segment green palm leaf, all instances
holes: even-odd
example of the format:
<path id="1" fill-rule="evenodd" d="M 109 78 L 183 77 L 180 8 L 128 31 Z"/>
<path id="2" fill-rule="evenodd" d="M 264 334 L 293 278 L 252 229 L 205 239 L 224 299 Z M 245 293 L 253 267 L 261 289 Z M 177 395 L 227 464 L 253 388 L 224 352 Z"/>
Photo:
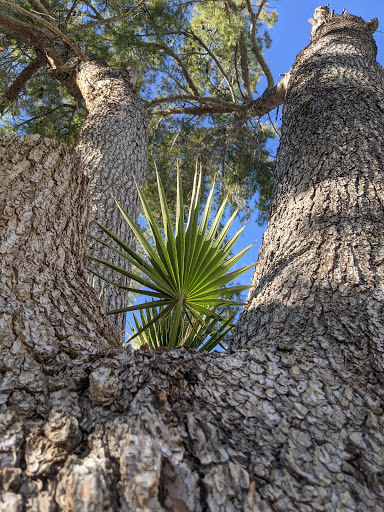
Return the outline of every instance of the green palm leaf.
<path id="1" fill-rule="evenodd" d="M 233 256 L 229 256 L 234 244 L 244 229 L 242 228 L 229 240 L 225 239 L 236 214 L 232 215 L 221 230 L 218 230 L 226 208 L 226 198 L 222 203 L 210 224 L 211 211 L 214 194 L 213 185 L 201 216 L 200 211 L 202 187 L 202 173 L 196 172 L 187 222 L 185 225 L 182 185 L 179 169 L 177 172 L 177 197 L 175 226 L 173 226 L 162 183 L 157 174 L 158 189 L 162 216 L 162 226 L 158 226 L 143 194 L 136 183 L 143 210 L 153 239 L 153 247 L 148 241 L 141 230 L 118 201 L 117 205 L 145 252 L 146 258 L 142 257 L 105 227 L 99 224 L 102 231 L 117 247 L 100 239 L 93 238 L 121 256 L 141 272 L 140 276 L 106 261 L 95 258 L 90 258 L 136 281 L 146 288 L 138 292 L 156 299 L 136 306 L 129 306 L 109 312 L 110 314 L 140 310 L 140 319 L 134 315 L 133 338 L 143 343 L 146 338 L 150 346 L 157 348 L 166 342 L 169 349 L 178 346 L 182 340 L 194 349 L 201 345 L 208 350 L 217 345 L 227 333 L 230 323 L 215 308 L 225 305 L 240 305 L 244 303 L 228 298 L 249 288 L 251 286 L 224 286 L 254 265 L 249 265 L 231 272 L 229 270 L 252 246 L 242 250 Z M 105 280 L 119 287 L 129 289 L 109 280 Z"/>

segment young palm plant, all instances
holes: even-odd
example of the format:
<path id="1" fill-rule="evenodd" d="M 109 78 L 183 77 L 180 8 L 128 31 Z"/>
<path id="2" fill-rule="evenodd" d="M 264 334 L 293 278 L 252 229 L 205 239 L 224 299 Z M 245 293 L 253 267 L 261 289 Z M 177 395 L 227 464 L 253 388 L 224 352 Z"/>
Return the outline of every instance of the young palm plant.
<path id="1" fill-rule="evenodd" d="M 202 315 L 197 319 L 192 318 L 190 322 L 186 315 L 182 316 L 177 333 L 177 346 L 184 346 L 201 351 L 210 351 L 219 345 L 224 348 L 222 344 L 226 337 L 233 327 L 232 323 L 237 313 L 232 313 L 224 320 L 220 314 L 219 318 Z M 138 350 L 143 344 L 155 349 L 169 347 L 169 337 L 171 330 L 171 318 L 170 316 L 151 323 L 153 319 L 160 311 L 156 308 L 152 308 L 145 311 L 140 310 L 140 319 L 133 313 L 134 326 L 129 323 L 130 328 L 134 338 L 131 342 L 133 347 Z M 148 325 L 149 327 L 143 331 L 142 325 Z M 134 336 L 138 332 L 137 338 Z M 163 305 L 160 310 L 164 308 Z"/>
<path id="2" fill-rule="evenodd" d="M 141 190 L 137 187 L 142 206 L 153 240 L 153 247 L 137 225 L 118 201 L 117 206 L 145 252 L 146 258 L 143 258 L 104 226 L 98 224 L 104 233 L 119 246 L 117 247 L 97 238 L 94 239 L 123 257 L 141 272 L 140 276 L 108 262 L 97 258 L 92 259 L 139 283 L 145 287 L 139 292 L 154 299 L 147 302 L 107 312 L 113 314 L 138 310 L 147 310 L 147 315 L 141 315 L 142 325 L 136 324 L 136 331 L 129 341 L 133 340 L 157 324 L 159 329 L 167 329 L 168 348 L 175 348 L 183 338 L 191 340 L 191 333 L 195 331 L 197 338 L 191 345 L 196 344 L 204 329 L 208 329 L 213 326 L 211 320 L 226 322 L 225 318 L 217 312 L 217 307 L 241 305 L 243 303 L 226 298 L 250 288 L 250 285 L 225 287 L 225 285 L 252 267 L 253 264 L 228 272 L 252 245 L 229 257 L 230 252 L 243 230 L 243 226 L 230 240 L 225 239 L 237 213 L 236 211 L 219 231 L 219 227 L 228 201 L 225 199 L 210 224 L 214 187 L 212 187 L 200 219 L 202 184 L 202 174 L 196 172 L 187 222 L 185 224 L 182 184 L 179 170 L 177 176 L 177 194 L 175 227 L 173 228 L 170 213 L 167 206 L 164 190 L 159 175 L 157 178 L 163 225 L 161 230 L 157 225 Z M 133 289 L 105 279 L 109 283 L 129 291 Z M 189 325 L 189 333 L 186 338 L 182 334 L 185 330 L 185 325 Z"/>

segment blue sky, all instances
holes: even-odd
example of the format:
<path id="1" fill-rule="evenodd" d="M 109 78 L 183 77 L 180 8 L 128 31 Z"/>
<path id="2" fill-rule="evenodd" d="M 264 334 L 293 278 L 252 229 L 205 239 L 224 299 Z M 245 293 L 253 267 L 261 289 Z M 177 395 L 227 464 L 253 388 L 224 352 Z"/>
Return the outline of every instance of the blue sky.
<path id="1" fill-rule="evenodd" d="M 270 31 L 272 42 L 271 48 L 266 51 L 265 58 L 269 65 L 276 84 L 280 78 L 279 74 L 289 71 L 297 55 L 310 41 L 310 30 L 311 26 L 308 20 L 314 12 L 315 8 L 324 4 L 319 0 L 270 0 L 269 6 L 278 12 L 278 21 Z M 337 0 L 330 3 L 329 9 L 334 9 L 336 14 L 341 14 L 344 7 L 348 13 L 362 17 L 366 21 L 376 16 L 379 20 L 379 27 L 374 35 L 378 48 L 378 54 L 377 61 L 384 66 L 384 0 L 370 0 L 363 2 L 359 0 Z M 252 217 L 235 248 L 238 251 L 256 240 L 254 247 L 247 253 L 241 261 L 241 266 L 256 262 L 258 252 L 266 226 L 259 227 Z M 240 284 L 249 284 L 254 271 L 250 270 L 239 279 Z M 272 154 L 275 154 L 278 143 L 278 138 L 270 146 Z M 259 86 L 258 93 L 262 93 L 266 86 L 266 82 L 264 78 Z M 276 111 L 270 113 L 273 122 L 276 117 Z M 279 111 L 281 119 L 281 106 Z"/>

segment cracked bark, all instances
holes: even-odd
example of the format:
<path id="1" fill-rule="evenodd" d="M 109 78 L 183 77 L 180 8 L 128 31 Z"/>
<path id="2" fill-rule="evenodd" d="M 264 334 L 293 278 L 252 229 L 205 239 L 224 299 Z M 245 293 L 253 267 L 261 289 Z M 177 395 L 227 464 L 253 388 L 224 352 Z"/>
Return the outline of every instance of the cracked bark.
<path id="1" fill-rule="evenodd" d="M 61 144 L 37 138 L 7 139 L 2 142 L 7 180 L 0 263 L 3 278 L 0 359 L 0 484 L 2 488 L 0 510 L 57 510 L 188 511 L 381 511 L 384 497 L 383 350 L 383 213 L 383 69 L 376 64 L 374 42 L 362 19 L 347 16 L 335 17 L 316 30 L 311 43 L 298 57 L 292 69 L 286 100 L 271 225 L 265 236 L 248 305 L 238 325 L 234 344 L 244 346 L 224 353 L 200 354 L 183 349 L 166 352 L 123 352 L 116 345 L 94 291 L 85 282 L 82 268 L 87 220 L 84 177 Z"/>
<path id="2" fill-rule="evenodd" d="M 109 66 L 97 59 L 82 45 L 82 52 L 85 60 L 80 59 L 66 43 L 55 34 L 46 29 L 38 30 L 24 23 L 15 24 L 17 20 L 5 20 L 0 15 L 0 24 L 27 40 L 40 54 L 44 55 L 51 67 L 49 74 L 63 86 L 79 103 L 84 102 L 88 115 L 74 148 L 74 154 L 79 156 L 85 173 L 90 179 L 89 185 L 91 193 L 90 228 L 91 234 L 100 238 L 104 238 L 103 232 L 94 224 L 95 219 L 105 226 L 131 246 L 135 247 L 135 238 L 126 223 L 122 221 L 120 213 L 115 205 L 114 198 L 129 206 L 131 215 L 136 220 L 140 207 L 134 179 L 143 188 L 145 180 L 148 138 L 147 119 L 142 101 L 134 90 L 135 80 L 131 71 Z M 114 310 L 127 306 L 127 291 L 115 289 L 100 279 L 90 276 L 93 286 L 102 295 L 106 310 Z M 91 243 L 89 250 L 90 254 L 102 259 L 107 259 L 115 264 L 124 266 L 124 261 L 99 244 Z M 124 340 L 126 314 L 119 314 L 109 318 L 117 329 L 120 340 Z M 108 279 L 113 279 L 112 272 L 98 264 L 93 263 L 89 266 Z M 121 279 L 121 284 L 128 285 L 127 280 Z"/>
<path id="3" fill-rule="evenodd" d="M 104 225 L 131 247 L 135 247 L 135 239 L 127 224 L 122 219 L 114 200 L 116 198 L 129 207 L 131 215 L 136 220 L 140 207 L 138 196 L 134 180 L 143 188 L 145 180 L 148 135 L 146 114 L 141 100 L 135 92 L 131 72 L 120 68 L 111 67 L 87 54 L 89 60 L 83 61 L 71 55 L 61 40 L 55 40 L 55 44 L 50 44 L 45 49 L 48 59 L 53 67 L 52 76 L 66 87 L 73 96 L 83 99 L 88 111 L 88 116 L 80 132 L 74 151 L 79 157 L 85 172 L 90 179 L 91 206 L 90 215 L 90 231 L 92 235 L 106 239 L 100 229 L 94 224 L 95 220 Z M 119 309 L 127 305 L 127 292 L 114 288 L 98 278 L 92 278 L 93 286 L 102 296 L 106 309 L 111 310 Z M 116 265 L 125 266 L 124 260 L 99 244 L 91 241 L 89 249 L 91 255 L 107 260 Z M 125 313 L 109 317 L 118 331 L 120 339 L 124 340 L 125 324 Z M 112 271 L 93 262 L 89 266 L 100 274 L 111 280 L 115 278 Z M 123 278 L 119 282 L 127 287 L 128 281 Z"/>

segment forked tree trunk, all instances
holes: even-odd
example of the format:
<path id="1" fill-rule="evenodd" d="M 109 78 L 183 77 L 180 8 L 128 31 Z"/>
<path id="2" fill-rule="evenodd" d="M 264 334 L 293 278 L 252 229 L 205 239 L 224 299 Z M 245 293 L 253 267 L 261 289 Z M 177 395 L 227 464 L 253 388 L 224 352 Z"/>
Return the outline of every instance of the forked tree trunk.
<path id="1" fill-rule="evenodd" d="M 225 512 L 230 510 L 259 511 L 381 511 L 384 497 L 383 355 L 380 334 L 383 330 L 383 160 L 382 156 L 384 71 L 375 63 L 375 48 L 369 29 L 359 17 L 327 17 L 292 68 L 285 109 L 271 223 L 281 236 L 266 232 L 249 305 L 238 326 L 235 342 L 249 347 L 224 353 L 202 354 L 184 350 L 125 353 L 114 345 L 93 290 L 86 286 L 81 268 L 85 231 L 83 177 L 61 146 L 46 140 L 32 142 L 41 149 L 34 153 L 30 140 L 5 139 L 2 147 L 12 146 L 14 156 L 7 156 L 7 205 L 2 216 L 9 223 L 4 232 L 1 265 L 5 281 L 0 362 L 0 460 L 2 493 L 0 510 L 131 511 Z M 47 250 L 42 248 L 45 240 L 51 244 Z"/>

